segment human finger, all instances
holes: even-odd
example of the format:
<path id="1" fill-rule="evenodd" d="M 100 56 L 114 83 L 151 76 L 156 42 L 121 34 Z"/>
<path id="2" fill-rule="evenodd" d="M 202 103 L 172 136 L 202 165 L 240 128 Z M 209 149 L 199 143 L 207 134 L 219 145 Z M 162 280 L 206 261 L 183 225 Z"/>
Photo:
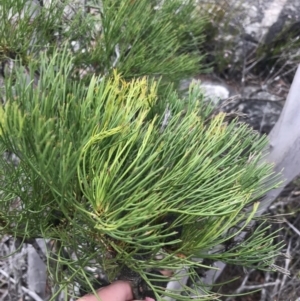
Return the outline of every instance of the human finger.
<path id="1" fill-rule="evenodd" d="M 94 294 L 90 294 L 83 297 L 76 301 L 97 301 L 101 300 L 102 301 L 128 301 L 132 300 L 133 297 L 130 283 L 125 281 L 117 281 L 107 286 L 102 288 L 97 291 L 98 299 Z"/>

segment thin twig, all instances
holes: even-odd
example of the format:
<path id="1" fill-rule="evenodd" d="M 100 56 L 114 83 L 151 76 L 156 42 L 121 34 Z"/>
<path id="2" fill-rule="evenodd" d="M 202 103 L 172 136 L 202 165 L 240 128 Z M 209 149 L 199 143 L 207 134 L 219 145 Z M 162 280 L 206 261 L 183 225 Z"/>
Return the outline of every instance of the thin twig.
<path id="1" fill-rule="evenodd" d="M 291 260 L 290 251 L 291 245 L 291 241 L 289 241 L 288 247 L 286 253 L 287 257 L 286 255 L 285 264 L 285 269 L 288 270 L 289 268 L 289 267 Z M 282 280 L 280 284 L 280 292 L 283 289 L 288 276 L 287 274 L 284 274 Z"/>
<path id="2" fill-rule="evenodd" d="M 168 105 L 167 106 L 164 114 L 164 118 L 161 126 L 160 132 L 163 132 L 167 125 L 170 117 L 171 117 L 171 112 Z"/>
<path id="3" fill-rule="evenodd" d="M 253 271 L 252 269 L 248 274 L 246 274 L 241 285 L 240 286 L 236 291 L 237 294 L 241 293 L 244 289 L 245 285 L 248 280 L 250 276 Z"/>
<path id="4" fill-rule="evenodd" d="M 253 290 L 262 288 L 270 286 L 273 286 L 277 284 L 280 280 L 278 278 L 277 280 L 273 282 L 267 283 L 256 285 L 244 286 L 244 290 Z"/>
<path id="5" fill-rule="evenodd" d="M 119 44 L 116 44 L 115 49 L 116 58 L 115 59 L 112 65 L 112 68 L 115 68 L 120 58 L 120 49 Z"/>
<path id="6" fill-rule="evenodd" d="M 265 287 L 261 290 L 261 296 L 260 301 L 266 301 L 267 299 L 267 291 Z M 270 278 L 270 274 L 271 273 L 267 272 L 265 274 L 265 283 L 268 283 Z"/>
<path id="7" fill-rule="evenodd" d="M 288 226 L 299 236 L 300 236 L 300 232 L 295 226 L 290 223 L 285 219 L 284 218 L 284 222 L 287 223 Z"/>
<path id="8" fill-rule="evenodd" d="M 241 85 L 242 99 L 244 102 L 245 94 L 245 85 L 246 69 L 246 47 L 245 42 L 247 41 L 243 40 L 242 48 L 243 50 L 243 63 L 242 68 Z"/>
<path id="9" fill-rule="evenodd" d="M 36 293 L 30 290 L 23 286 L 21 286 L 21 289 L 32 298 L 36 301 L 45 301 L 39 297 Z M 7 273 L 1 269 L 0 268 L 0 273 L 10 281 L 14 284 L 16 284 L 16 281 L 12 278 Z"/>

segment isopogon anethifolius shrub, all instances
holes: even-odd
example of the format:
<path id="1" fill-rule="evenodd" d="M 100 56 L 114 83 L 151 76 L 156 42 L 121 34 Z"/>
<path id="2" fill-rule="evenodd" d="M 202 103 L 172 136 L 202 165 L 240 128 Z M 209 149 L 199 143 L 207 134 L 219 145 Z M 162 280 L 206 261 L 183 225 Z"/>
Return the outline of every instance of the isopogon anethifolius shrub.
<path id="1" fill-rule="evenodd" d="M 48 254 L 49 268 L 53 281 L 64 287 L 77 283 L 91 285 L 92 279 L 86 268 L 89 264 L 101 267 L 111 282 L 126 270 L 138 274 L 153 292 L 157 299 L 164 295 L 174 296 L 180 301 L 191 297 L 177 292 L 166 291 L 160 283 L 167 282 L 169 278 L 157 275 L 156 271 L 168 269 L 174 271 L 186 267 L 194 285 L 185 287 L 187 294 L 199 294 L 197 288 L 202 286 L 197 271 L 210 269 L 203 260 L 219 260 L 248 267 L 270 268 L 280 246 L 273 244 L 274 235 L 266 237 L 266 227 L 259 227 L 241 243 L 228 247 L 230 241 L 249 224 L 256 210 L 259 198 L 270 188 L 265 183 L 272 173 L 272 166 L 260 162 L 266 141 L 246 125 L 235 122 L 228 124 L 223 113 L 213 114 L 211 105 L 203 103 L 203 98 L 197 87 L 191 87 L 188 98 L 180 99 L 176 93 L 170 89 L 163 96 L 157 97 L 157 82 L 144 77 L 126 82 L 116 70 L 110 79 L 93 76 L 88 84 L 72 79 L 73 62 L 72 55 L 66 50 L 50 56 L 42 55 L 39 82 L 27 81 L 22 70 L 6 81 L 6 104 L 1 106 L 0 117 L 1 134 L 0 139 L 1 152 L 0 185 L 1 192 L 0 213 L 1 233 L 9 234 L 26 241 L 35 238 L 45 238 L 55 242 L 55 251 Z M 15 165 L 5 159 L 4 152 L 15 153 L 20 162 Z M 206 301 L 217 296 L 207 293 Z"/>

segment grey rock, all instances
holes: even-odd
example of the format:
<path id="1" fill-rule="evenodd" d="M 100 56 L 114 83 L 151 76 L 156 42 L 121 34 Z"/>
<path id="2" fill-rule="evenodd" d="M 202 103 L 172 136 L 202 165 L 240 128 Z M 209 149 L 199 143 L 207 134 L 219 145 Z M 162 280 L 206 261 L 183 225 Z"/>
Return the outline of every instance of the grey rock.
<path id="1" fill-rule="evenodd" d="M 192 79 L 188 79 L 181 81 L 179 89 L 184 92 L 187 93 L 190 84 L 195 84 L 200 86 L 206 99 L 210 101 L 214 104 L 216 105 L 218 104 L 232 95 L 232 91 L 229 86 L 224 83 L 221 82 L 216 80 L 201 78 L 190 78 Z"/>
<path id="2" fill-rule="evenodd" d="M 35 248 L 30 245 L 29 244 L 27 248 L 28 250 L 28 264 L 27 273 L 28 281 L 27 279 L 28 285 L 28 289 L 34 292 L 38 295 L 44 300 L 47 296 L 46 292 L 47 276 L 47 268 L 45 264 L 37 253 L 35 249 Z M 43 250 L 44 254 L 46 254 L 46 245 L 44 240 L 42 239 L 37 239 L 37 242 L 42 250 Z"/>
<path id="3" fill-rule="evenodd" d="M 271 101 L 281 101 L 284 99 L 278 95 L 270 93 L 268 90 L 263 87 L 260 86 L 248 85 L 242 89 L 242 93 L 241 93 L 244 99 L 259 99 Z"/>
<path id="4" fill-rule="evenodd" d="M 287 32 L 293 34 L 293 39 L 300 35 L 300 1 L 296 0 L 243 0 L 239 1 L 233 0 L 209 0 L 207 6 L 211 6 L 212 26 L 217 29 L 218 33 L 213 41 L 216 45 L 217 50 L 224 53 L 219 55 L 221 60 L 225 60 L 228 64 L 228 68 L 233 68 L 232 64 L 241 67 L 245 59 L 250 57 L 254 53 L 258 46 L 272 47 L 271 43 L 282 34 L 284 38 Z M 203 1 L 199 1 L 199 7 L 203 6 Z M 218 17 L 224 14 L 220 22 Z M 291 56 L 295 54 L 292 50 Z M 214 21 L 215 17 L 218 21 Z"/>
<path id="5" fill-rule="evenodd" d="M 240 8 L 237 18 L 233 19 L 234 24 L 237 20 L 244 31 L 244 33 L 250 35 L 255 41 L 259 42 L 263 41 L 267 43 L 279 34 L 286 25 L 290 25 L 296 22 L 300 21 L 300 2 L 296 0 L 266 0 L 262 1 L 258 0 L 251 0 L 246 1 L 241 1 Z M 232 8 L 236 7 L 236 1 L 229 1 Z"/>
<path id="6" fill-rule="evenodd" d="M 237 116 L 239 117 L 239 121 L 244 122 L 248 124 L 255 130 L 263 134 L 268 134 L 271 130 L 277 121 L 279 117 L 282 110 L 284 104 L 284 100 L 278 97 L 278 96 L 262 90 L 260 86 L 247 86 L 242 89 L 235 90 L 235 95 L 234 93 L 230 94 L 231 98 L 222 98 L 218 104 L 222 111 L 227 113 L 234 118 Z M 211 97 L 215 97 L 215 95 L 211 93 Z M 243 89 L 243 93 L 237 93 L 237 91 L 242 92 Z M 224 85 L 224 88 L 229 87 Z"/>
<path id="7" fill-rule="evenodd" d="M 223 107 L 222 110 L 233 115 L 233 116 L 237 115 L 239 116 L 239 120 L 248 124 L 255 130 L 263 134 L 268 134 L 271 130 L 279 118 L 283 105 L 281 102 L 276 102 L 268 100 L 260 99 L 236 99 L 238 100 L 228 105 Z"/>
<path id="8" fill-rule="evenodd" d="M 217 108 L 227 113 L 234 118 L 239 115 L 239 121 L 247 123 L 254 129 L 263 134 L 268 134 L 275 124 L 278 119 L 284 104 L 284 100 L 278 96 L 262 89 L 263 87 L 256 85 L 251 85 L 243 87 L 236 87 L 229 85 L 222 81 L 206 77 L 202 77 L 202 79 L 190 79 L 181 82 L 181 89 L 187 90 L 190 83 L 192 83 L 200 85 L 206 98 L 212 102 Z"/>
<path id="9" fill-rule="evenodd" d="M 201 86 L 204 91 L 205 96 L 211 100 L 212 100 L 212 102 L 216 104 L 218 103 L 220 99 L 226 99 L 229 97 L 230 93 L 228 89 L 224 85 L 211 83 L 207 82 L 203 82 L 201 85 Z"/>
<path id="10" fill-rule="evenodd" d="M 86 0 L 78 0 L 68 1 L 70 2 L 66 5 L 64 5 L 64 1 L 58 0 L 44 0 L 43 2 L 43 6 L 47 9 L 53 9 L 54 7 L 58 9 L 60 9 L 63 5 L 64 9 L 64 17 L 69 20 L 70 19 L 76 14 L 80 11 L 82 11 L 83 12 L 85 8 Z"/>
<path id="11" fill-rule="evenodd" d="M 41 8 L 41 7 L 38 1 L 36 0 L 29 0 L 24 3 L 24 5 L 23 9 L 19 12 L 18 12 L 15 10 L 11 10 L 10 13 L 9 18 L 11 21 L 12 22 L 18 22 L 19 19 L 23 19 L 25 16 L 29 16 L 32 21 L 40 12 Z"/>

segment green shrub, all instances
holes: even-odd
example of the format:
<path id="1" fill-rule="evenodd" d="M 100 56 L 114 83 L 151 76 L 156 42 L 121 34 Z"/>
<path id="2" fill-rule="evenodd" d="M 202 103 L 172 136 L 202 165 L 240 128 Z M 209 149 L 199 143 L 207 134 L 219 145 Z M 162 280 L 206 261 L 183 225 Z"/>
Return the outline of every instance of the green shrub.
<path id="1" fill-rule="evenodd" d="M 39 84 L 27 83 L 22 72 L 16 73 L 17 86 L 8 82 L 6 88 L 7 102 L 1 114 L 1 129 L 0 144 L 2 149 L 17 154 L 20 161 L 16 167 L 5 160 L 1 159 L 1 183 L 2 196 L 0 205 L 2 232 L 26 239 L 41 237 L 56 240 L 59 246 L 58 255 L 63 249 L 75 254 L 75 259 L 59 259 L 56 269 L 60 270 L 62 265 L 67 266 L 62 279 L 57 276 L 55 280 L 64 284 L 66 275 L 70 282 L 86 280 L 84 267 L 90 262 L 95 262 L 104 268 L 111 282 L 125 266 L 138 273 L 146 282 L 152 269 L 178 269 L 183 266 L 189 267 L 192 276 L 196 277 L 195 268 L 207 268 L 200 262 L 194 261 L 195 257 L 218 260 L 252 267 L 259 263 L 261 268 L 268 268 L 277 248 L 272 245 L 272 237 L 263 237 L 264 229 L 260 229 L 247 241 L 233 248 L 212 253 L 208 251 L 225 243 L 238 234 L 251 220 L 258 204 L 255 200 L 265 193 L 264 181 L 271 174 L 271 165 L 258 164 L 266 139 L 260 137 L 245 125 L 233 123 L 229 125 L 224 121 L 225 114 L 211 115 L 212 109 L 201 102 L 201 96 L 196 88 L 191 90 L 189 100 L 180 100 L 174 91 L 165 95 L 165 102 L 170 114 L 168 119 L 166 112 L 157 110 L 157 84 L 143 78 L 126 82 L 116 72 L 111 79 L 99 82 L 99 78 L 93 77 L 88 87 L 83 83 L 71 80 L 72 60 L 68 53 L 50 58 L 41 57 L 41 70 Z M 163 288 L 151 286 L 156 293 L 164 293 Z M 163 255 L 163 259 L 156 260 L 157 253 Z M 244 208 L 251 208 L 250 213 L 245 212 Z M 53 66 L 59 66 L 56 73 Z"/>
<path id="2" fill-rule="evenodd" d="M 234 122 L 228 125 L 224 114 L 215 114 L 213 108 L 202 102 L 201 91 L 192 86 L 187 99 L 180 99 L 170 85 L 199 70 L 201 59 L 197 51 L 202 35 L 204 19 L 197 20 L 192 1 L 167 1 L 159 8 L 156 1 L 104 0 L 89 8 L 101 11 L 95 17 L 80 10 L 66 20 L 62 4 L 56 1 L 49 7 L 43 7 L 34 19 L 27 13 L 23 22 L 21 16 L 25 1 L 6 0 L 1 11 L 0 26 L 5 33 L 0 40 L 1 63 L 13 60 L 14 66 L 11 71 L 5 73 L 4 105 L 0 108 L 0 191 L 0 233 L 12 235 L 26 243 L 38 237 L 54 241 L 54 251 L 48 254 L 49 271 L 54 282 L 71 292 L 71 286 L 78 282 L 87 289 L 92 290 L 92 278 L 86 267 L 90 265 L 102 267 L 110 281 L 130 270 L 143 279 L 157 296 L 170 295 L 180 300 L 189 299 L 186 295 L 164 290 L 157 282 L 168 282 L 167 278 L 157 276 L 156 271 L 163 269 L 177 270 L 186 267 L 195 286 L 185 288 L 187 294 L 198 294 L 197 287 L 206 290 L 197 271 L 212 269 L 203 260 L 220 260 L 249 267 L 269 268 L 280 247 L 272 244 L 274 236 L 265 236 L 266 228 L 260 227 L 241 243 L 232 245 L 232 241 L 252 220 L 258 205 L 257 201 L 271 187 L 266 185 L 272 174 L 272 167 L 260 161 L 266 141 L 245 125 Z M 13 153 L 18 157 L 18 165 L 5 159 L 4 152 Z M 79 50 L 72 50 L 72 41 L 78 41 Z M 217 296 L 209 293 L 204 298 L 209 301 Z M 100 22 L 101 30 L 95 30 L 95 22 Z M 11 16 L 19 17 L 21 22 L 15 22 Z"/>

